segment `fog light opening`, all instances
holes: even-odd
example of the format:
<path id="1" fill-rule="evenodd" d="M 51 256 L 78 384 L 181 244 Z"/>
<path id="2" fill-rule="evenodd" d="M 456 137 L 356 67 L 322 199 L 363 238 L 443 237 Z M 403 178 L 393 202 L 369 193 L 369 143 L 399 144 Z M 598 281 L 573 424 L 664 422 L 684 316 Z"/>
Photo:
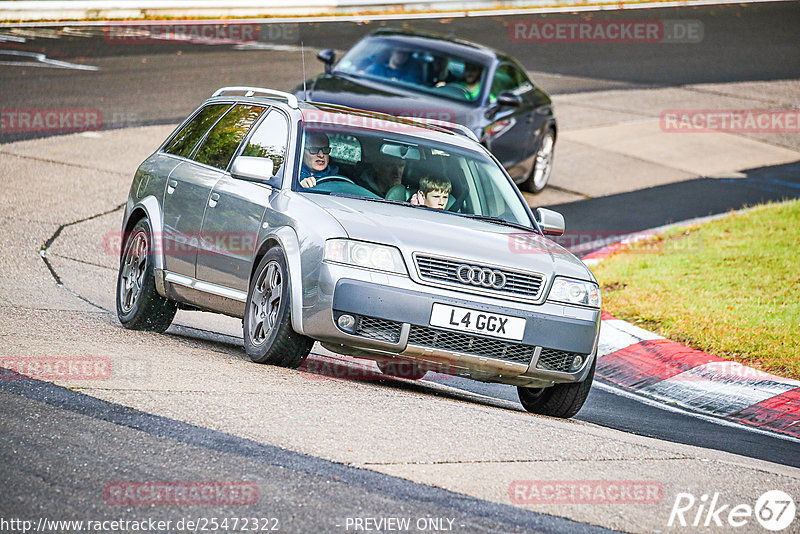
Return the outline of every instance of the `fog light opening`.
<path id="1" fill-rule="evenodd" d="M 571 366 L 571 370 L 574 371 L 580 368 L 584 362 L 584 358 L 580 355 L 576 355 L 573 360 Z"/>
<path id="2" fill-rule="evenodd" d="M 356 319 L 352 315 L 346 314 L 341 314 L 337 320 L 337 324 L 339 328 L 345 331 L 352 333 L 356 324 Z"/>

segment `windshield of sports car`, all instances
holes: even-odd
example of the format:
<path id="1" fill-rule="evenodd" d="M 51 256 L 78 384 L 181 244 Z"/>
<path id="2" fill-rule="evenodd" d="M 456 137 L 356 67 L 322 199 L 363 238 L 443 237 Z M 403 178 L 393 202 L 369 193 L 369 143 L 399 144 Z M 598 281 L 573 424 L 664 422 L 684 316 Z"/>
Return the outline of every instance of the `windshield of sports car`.
<path id="1" fill-rule="evenodd" d="M 498 164 L 482 151 L 427 140 L 407 133 L 409 129 L 418 129 L 389 121 L 380 121 L 397 127 L 395 132 L 389 127 L 379 130 L 322 123 L 307 123 L 297 164 L 298 172 L 293 187 L 297 191 L 365 198 L 378 202 L 390 202 L 409 207 L 409 216 L 413 216 L 413 210 L 438 210 L 467 217 L 494 218 L 495 222 L 532 228 L 532 223 L 519 192 Z"/>
<path id="2" fill-rule="evenodd" d="M 432 50 L 414 46 L 403 41 L 378 38 L 368 38 L 357 43 L 341 60 L 336 66 L 335 72 L 378 80 L 462 102 L 475 104 L 480 101 L 487 71 L 486 66 L 474 61 Z"/>

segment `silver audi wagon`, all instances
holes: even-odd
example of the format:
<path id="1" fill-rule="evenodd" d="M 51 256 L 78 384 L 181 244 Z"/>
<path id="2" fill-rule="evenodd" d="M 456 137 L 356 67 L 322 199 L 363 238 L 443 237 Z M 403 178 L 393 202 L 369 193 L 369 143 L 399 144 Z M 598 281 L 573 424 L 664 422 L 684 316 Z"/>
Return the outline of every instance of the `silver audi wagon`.
<path id="1" fill-rule="evenodd" d="M 118 318 L 126 328 L 165 332 L 178 308 L 211 311 L 242 318 L 245 350 L 254 362 L 299 367 L 316 341 L 333 352 L 376 361 L 383 374 L 417 380 L 430 371 L 517 386 L 521 403 L 528 411 L 559 417 L 571 417 L 582 407 L 593 381 L 600 323 L 600 293 L 595 277 L 579 260 L 546 236 L 563 234 L 564 218 L 551 210 L 530 208 L 504 169 L 466 128 L 448 123 L 408 119 L 332 105 L 299 101 L 291 94 L 261 88 L 233 87 L 220 89 L 180 125 L 136 171 L 125 208 L 117 297 Z"/>

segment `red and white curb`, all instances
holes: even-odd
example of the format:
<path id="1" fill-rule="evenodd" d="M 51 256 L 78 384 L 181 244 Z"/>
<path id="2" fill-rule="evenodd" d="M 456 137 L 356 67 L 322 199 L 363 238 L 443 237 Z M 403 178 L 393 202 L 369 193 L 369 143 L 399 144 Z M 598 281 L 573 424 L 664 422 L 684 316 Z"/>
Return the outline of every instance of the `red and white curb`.
<path id="1" fill-rule="evenodd" d="M 602 312 L 598 352 L 598 362 L 596 370 L 598 377 L 624 390 L 636 393 L 668 405 L 676 405 L 687 410 L 764 430 L 800 438 L 800 381 L 779 377 L 677 343 Z M 594 265 L 625 244 L 620 241 L 582 258 L 587 265 Z M 627 239 L 626 244 L 661 232 L 663 228 L 640 233 Z"/>

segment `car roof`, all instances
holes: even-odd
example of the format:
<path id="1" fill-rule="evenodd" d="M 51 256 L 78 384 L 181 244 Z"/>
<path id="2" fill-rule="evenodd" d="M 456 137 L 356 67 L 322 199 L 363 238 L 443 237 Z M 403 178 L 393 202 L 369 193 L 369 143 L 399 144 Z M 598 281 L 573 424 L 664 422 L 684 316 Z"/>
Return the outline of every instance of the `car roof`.
<path id="1" fill-rule="evenodd" d="M 339 105 L 299 100 L 291 94 L 264 88 L 235 86 L 220 88 L 203 105 L 218 102 L 231 102 L 243 104 L 258 104 L 284 108 L 289 114 L 299 113 L 301 120 L 307 123 L 311 122 L 323 124 L 358 127 L 382 131 L 395 131 L 410 135 L 475 149 L 477 141 L 465 127 L 441 121 L 432 121 L 416 120 L 412 117 L 398 117 L 380 112 L 357 109 Z M 226 94 L 232 92 L 245 92 L 245 95 Z"/>
<path id="2" fill-rule="evenodd" d="M 419 47 L 462 56 L 468 59 L 473 59 L 485 64 L 490 63 L 495 60 L 509 60 L 509 56 L 495 49 L 476 43 L 441 34 L 397 29 L 383 28 L 369 34 L 364 38 L 386 38 L 398 41 L 404 41 Z"/>

